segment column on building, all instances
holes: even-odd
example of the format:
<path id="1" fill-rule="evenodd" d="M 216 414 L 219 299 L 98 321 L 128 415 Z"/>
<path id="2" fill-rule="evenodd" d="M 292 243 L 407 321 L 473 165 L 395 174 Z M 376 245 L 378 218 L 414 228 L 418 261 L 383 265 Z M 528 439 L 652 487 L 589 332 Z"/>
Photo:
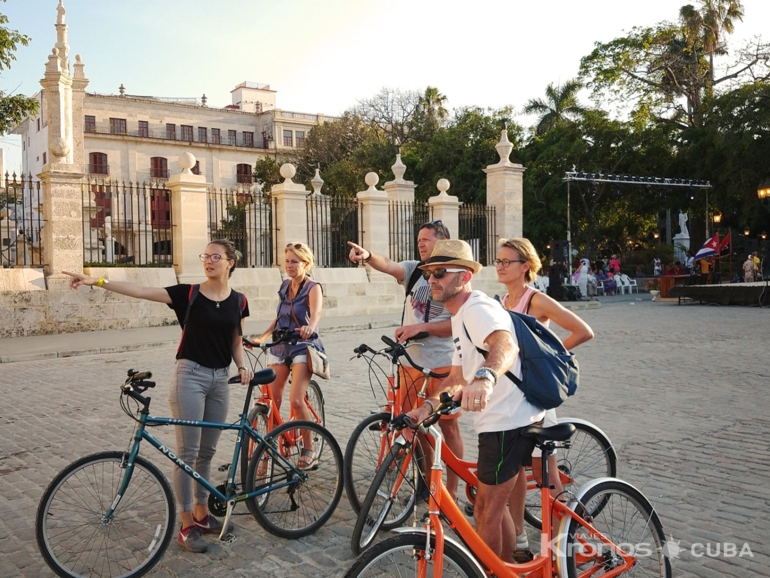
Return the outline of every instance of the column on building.
<path id="1" fill-rule="evenodd" d="M 191 170 L 195 165 L 195 157 L 190 153 L 183 153 L 179 158 L 179 164 L 182 169 L 181 173 L 172 175 L 168 181 L 168 188 L 171 192 L 171 213 L 173 221 L 172 234 L 172 246 L 174 269 L 179 283 L 195 283 L 201 280 L 201 266 L 198 255 L 204 252 L 209 240 L 208 211 L 207 194 L 210 186 L 203 175 L 194 175 Z"/>
<path id="2" fill-rule="evenodd" d="M 383 188 L 390 204 L 389 217 L 389 253 L 384 254 L 392 256 L 395 261 L 407 260 L 412 258 L 412 247 L 414 243 L 415 225 L 420 224 L 415 222 L 415 182 L 405 180 L 404 175 L 407 168 L 401 159 L 401 155 L 397 154 L 396 161 L 391 169 L 395 177 L 394 180 L 386 182 Z"/>
<path id="3" fill-rule="evenodd" d="M 441 220 L 444 225 L 448 230 L 452 238 L 459 239 L 459 208 L 461 204 L 456 196 L 450 196 L 447 192 L 450 187 L 450 183 L 447 179 L 443 178 L 438 180 L 437 187 L 439 194 L 429 198 L 428 203 L 431 210 L 431 215 L 433 220 Z"/>
<path id="4" fill-rule="evenodd" d="M 487 185 L 486 190 L 487 206 L 495 208 L 495 233 L 497 238 L 522 237 L 523 215 L 523 173 L 525 169 L 522 165 L 510 162 L 509 156 L 514 146 L 508 141 L 507 129 L 502 129 L 500 142 L 495 146 L 500 158 L 498 163 L 488 166 L 484 171 L 487 175 Z"/>
<path id="5" fill-rule="evenodd" d="M 293 182 L 293 178 L 296 174 L 296 169 L 291 163 L 285 163 L 280 168 L 280 174 L 285 180 L 271 188 L 271 194 L 274 200 L 274 220 L 276 228 L 275 233 L 276 263 L 285 274 L 284 251 L 287 244 L 298 242 L 307 243 L 307 211 L 306 198 L 310 192 L 301 184 Z"/>

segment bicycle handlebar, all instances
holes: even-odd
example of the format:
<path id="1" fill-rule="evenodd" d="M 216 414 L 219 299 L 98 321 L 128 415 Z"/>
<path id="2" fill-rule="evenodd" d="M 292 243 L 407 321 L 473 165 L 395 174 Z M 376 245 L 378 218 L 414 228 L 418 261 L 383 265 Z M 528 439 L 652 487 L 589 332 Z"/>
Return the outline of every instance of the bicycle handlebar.
<path id="1" fill-rule="evenodd" d="M 407 427 L 414 430 L 417 430 L 429 427 L 437 422 L 442 415 L 448 415 L 460 410 L 461 406 L 459 402 L 452 399 L 448 392 L 443 392 L 440 397 L 440 402 L 437 408 L 427 417 L 423 421 L 416 423 L 405 413 L 401 414 L 389 422 L 388 430 L 401 430 Z"/>
<path id="2" fill-rule="evenodd" d="M 277 331 L 285 331 L 285 333 L 280 333 L 278 339 L 271 342 L 261 343 L 259 344 L 250 340 L 245 337 L 242 338 L 243 345 L 248 349 L 261 348 L 264 350 L 279 344 L 286 343 L 292 345 L 311 343 L 308 341 L 302 340 L 301 336 L 296 331 L 282 330 Z M 318 333 L 314 333 L 311 337 L 311 339 L 317 337 Z"/>
<path id="3" fill-rule="evenodd" d="M 399 343 L 388 336 L 383 335 L 381 339 L 388 347 L 380 351 L 376 351 L 366 344 L 361 344 L 353 350 L 356 355 L 360 356 L 368 352 L 374 355 L 381 354 L 387 354 L 394 360 L 400 357 L 405 357 L 414 368 L 421 372 L 425 373 L 426 369 L 415 362 L 409 355 L 406 349 L 408 345 Z M 447 377 L 450 373 L 438 373 L 428 370 L 428 376 L 439 379 Z M 407 341 L 419 340 L 429 336 L 428 332 L 420 332 Z"/>

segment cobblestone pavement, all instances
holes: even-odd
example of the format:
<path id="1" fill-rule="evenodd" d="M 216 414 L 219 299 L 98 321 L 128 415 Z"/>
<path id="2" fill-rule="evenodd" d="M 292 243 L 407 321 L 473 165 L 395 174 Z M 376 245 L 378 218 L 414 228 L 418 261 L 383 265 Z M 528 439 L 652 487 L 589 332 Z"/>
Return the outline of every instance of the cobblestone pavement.
<path id="1" fill-rule="evenodd" d="M 596 338 L 579 349 L 582 381 L 578 394 L 559 414 L 585 418 L 599 425 L 614 442 L 619 456 L 619 476 L 640 488 L 657 507 L 666 532 L 678 541 L 682 555 L 674 561 L 675 575 L 706 578 L 721 576 L 770 576 L 770 558 L 765 540 L 770 534 L 768 481 L 770 477 L 768 367 L 765 359 L 769 310 L 630 301 L 604 304 L 602 309 L 579 312 L 596 331 Z M 0 364 L 0 576 L 51 576 L 36 547 L 33 518 L 41 495 L 54 475 L 77 457 L 101 450 L 126 448 L 133 426 L 118 406 L 118 388 L 128 368 L 152 370 L 159 385 L 153 404 L 154 415 L 167 414 L 166 389 L 172 367 L 173 347 L 146 351 Z M 160 564 L 148 576 L 157 577 L 283 576 L 341 576 L 353 561 L 347 544 L 355 520 L 344 495 L 332 519 L 314 535 L 292 542 L 270 536 L 239 506 L 235 540 L 227 545 L 214 542 L 206 555 L 182 552 L 173 541 Z M 348 361 L 354 346 L 364 341 L 375 346 L 384 330 L 328 334 L 324 342 L 331 355 L 334 380 L 322 384 L 326 398 L 327 425 L 344 447 L 355 424 L 375 408 L 362 360 Z M 749 546 L 752 556 L 725 556 L 725 543 Z M 235 387 L 231 408 L 232 419 L 237 413 L 244 393 Z M 227 456 L 234 438 L 223 436 L 218 457 Z M 147 450 L 143 453 L 169 473 L 169 466 Z M 464 419 L 467 446 L 473 450 L 473 436 Z M 172 430 L 158 432 L 161 438 L 172 443 Z"/>

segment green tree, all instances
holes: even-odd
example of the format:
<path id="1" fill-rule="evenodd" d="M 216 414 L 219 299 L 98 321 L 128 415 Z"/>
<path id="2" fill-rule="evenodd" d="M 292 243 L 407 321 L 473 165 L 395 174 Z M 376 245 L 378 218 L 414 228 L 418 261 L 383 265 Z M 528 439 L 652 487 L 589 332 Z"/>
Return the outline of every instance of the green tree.
<path id="1" fill-rule="evenodd" d="M 770 45 L 757 40 L 749 41 L 726 65 L 726 73 L 716 78 L 713 56 L 728 53 L 723 33 L 732 31 L 734 21 L 742 17 L 742 8 L 739 2 L 725 0 L 720 2 L 703 0 L 703 9 L 699 11 L 689 5 L 680 10 L 680 20 L 678 24 L 663 23 L 647 28 L 634 27 L 629 35 L 604 43 L 597 43 L 593 52 L 581 60 L 580 75 L 593 90 L 594 97 L 599 101 L 630 105 L 636 118 L 645 122 L 669 123 L 681 129 L 700 126 L 709 104 L 704 105 L 704 99 L 711 100 L 713 90 L 721 85 L 724 93 L 744 83 L 770 80 Z"/>
<path id="2" fill-rule="evenodd" d="M 38 102 L 34 99 L 19 95 L 8 94 L 0 89 L 0 135 L 6 134 L 24 120 L 28 116 L 36 114 L 38 109 Z M 9 21 L 7 16 L 0 13 L 0 71 L 10 69 L 12 62 L 16 59 L 15 55 L 18 45 L 27 46 L 30 40 L 28 36 L 22 34 L 5 26 Z"/>
<path id="3" fill-rule="evenodd" d="M 546 90 L 546 99 L 529 99 L 524 108 L 524 113 L 538 115 L 538 120 L 535 131 L 537 135 L 541 135 L 555 127 L 559 123 L 572 121 L 580 117 L 587 110 L 577 101 L 577 94 L 583 85 L 579 80 L 574 79 L 566 82 L 562 85 L 549 84 Z"/>
<path id="4" fill-rule="evenodd" d="M 269 192 L 272 186 L 282 181 L 280 173 L 280 164 L 275 160 L 269 157 L 264 157 L 256 161 L 253 175 L 255 182 L 259 184 L 263 193 Z"/>

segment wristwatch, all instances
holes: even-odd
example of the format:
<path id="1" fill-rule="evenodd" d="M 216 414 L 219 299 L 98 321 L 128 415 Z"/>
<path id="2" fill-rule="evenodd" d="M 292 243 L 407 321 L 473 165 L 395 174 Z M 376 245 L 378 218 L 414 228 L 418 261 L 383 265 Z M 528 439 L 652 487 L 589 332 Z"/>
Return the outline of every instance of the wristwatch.
<path id="1" fill-rule="evenodd" d="M 482 367 L 475 373 L 474 378 L 481 380 L 486 380 L 490 381 L 493 386 L 497 383 L 497 376 L 495 372 L 491 369 L 486 367 Z"/>

